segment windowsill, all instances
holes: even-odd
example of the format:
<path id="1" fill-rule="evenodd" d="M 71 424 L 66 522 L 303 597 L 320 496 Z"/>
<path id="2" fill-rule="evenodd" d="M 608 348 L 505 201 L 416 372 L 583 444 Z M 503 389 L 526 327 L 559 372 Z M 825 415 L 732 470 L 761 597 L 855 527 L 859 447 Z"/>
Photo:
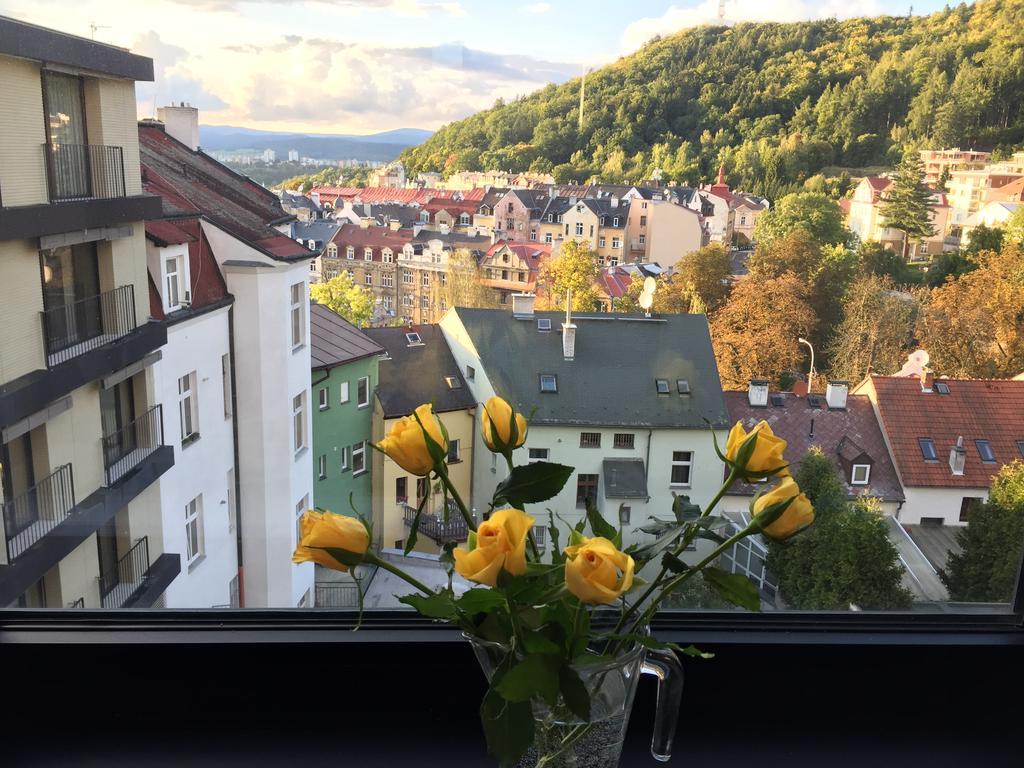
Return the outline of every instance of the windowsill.
<path id="1" fill-rule="evenodd" d="M 460 457 L 459 459 L 453 459 L 455 460 L 449 459 L 447 462 L 448 465 L 459 464 L 463 463 L 463 461 Z"/>
<path id="2" fill-rule="evenodd" d="M 294 460 L 296 461 L 300 459 L 304 454 L 308 452 L 308 447 L 303 447 L 294 453 Z"/>
<path id="3" fill-rule="evenodd" d="M 181 444 L 181 449 L 183 450 L 195 443 L 200 439 L 200 433 L 196 432 L 182 439 Z"/>
<path id="4" fill-rule="evenodd" d="M 670 489 L 688 489 L 692 488 L 692 484 L 688 483 L 689 484 L 670 484 Z"/>
<path id="5" fill-rule="evenodd" d="M 187 572 L 192 573 L 198 566 L 204 562 L 206 558 L 205 554 L 201 554 L 190 562 L 187 567 Z"/>
<path id="6" fill-rule="evenodd" d="M 330 405 L 326 405 L 324 406 L 319 406 L 318 409 L 320 411 L 325 411 L 330 409 Z"/>
<path id="7" fill-rule="evenodd" d="M 327 479 L 327 476 L 325 475 L 318 475 L 318 481 L 323 481 Z"/>
<path id="8" fill-rule="evenodd" d="M 363 475 L 367 474 L 367 470 L 362 470 L 357 472 L 353 472 L 353 478 L 355 478 L 363 476 Z"/>
<path id="9" fill-rule="evenodd" d="M 302 351 L 306 347 L 305 343 L 301 343 L 292 347 L 292 353 L 293 355 Z"/>
<path id="10" fill-rule="evenodd" d="M 359 409 L 364 409 L 370 407 L 370 403 L 364 403 L 366 404 L 361 404 L 356 407 Z"/>

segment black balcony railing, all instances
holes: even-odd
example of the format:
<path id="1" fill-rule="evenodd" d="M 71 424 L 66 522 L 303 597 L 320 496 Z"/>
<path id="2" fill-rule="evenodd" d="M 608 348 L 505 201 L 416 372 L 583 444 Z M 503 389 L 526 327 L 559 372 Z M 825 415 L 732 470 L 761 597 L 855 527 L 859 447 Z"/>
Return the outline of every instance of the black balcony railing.
<path id="1" fill-rule="evenodd" d="M 120 479 L 133 470 L 145 459 L 163 444 L 162 423 L 162 405 L 157 405 L 138 418 L 116 431 L 103 437 L 103 451 L 107 486 L 117 483 Z"/>
<path id="2" fill-rule="evenodd" d="M 125 173 L 122 147 L 97 145 L 52 143 L 43 145 L 45 158 L 50 202 L 118 198 L 126 196 Z"/>
<path id="3" fill-rule="evenodd" d="M 148 537 L 144 536 L 132 546 L 130 550 L 105 572 L 100 574 L 99 581 L 102 608 L 120 608 L 137 592 L 145 585 L 150 565 L 148 549 Z"/>
<path id="4" fill-rule="evenodd" d="M 52 367 L 123 337 L 136 329 L 136 319 L 134 289 L 132 285 L 126 285 L 106 292 L 72 301 L 54 301 L 56 305 L 46 309 L 41 313 L 48 366 Z M 48 293 L 44 285 L 44 296 Z"/>
<path id="5" fill-rule="evenodd" d="M 356 584 L 325 582 L 316 582 L 314 607 L 331 608 L 358 608 L 358 594 L 359 588 Z"/>
<path id="6" fill-rule="evenodd" d="M 69 609 L 84 609 L 84 597 L 79 597 L 78 599 L 68 605 Z"/>
<path id="7" fill-rule="evenodd" d="M 7 556 L 7 562 L 11 563 L 69 515 L 75 507 L 72 466 L 65 464 L 25 492 L 2 504 Z"/>
<path id="8" fill-rule="evenodd" d="M 439 515 L 424 512 L 421 516 L 418 531 L 440 545 L 452 541 L 460 542 L 468 539 L 468 526 L 455 505 L 451 503 L 449 507 L 447 523 Z M 416 509 L 407 505 L 402 505 L 404 512 L 404 522 L 407 527 L 411 527 L 416 514 Z"/>

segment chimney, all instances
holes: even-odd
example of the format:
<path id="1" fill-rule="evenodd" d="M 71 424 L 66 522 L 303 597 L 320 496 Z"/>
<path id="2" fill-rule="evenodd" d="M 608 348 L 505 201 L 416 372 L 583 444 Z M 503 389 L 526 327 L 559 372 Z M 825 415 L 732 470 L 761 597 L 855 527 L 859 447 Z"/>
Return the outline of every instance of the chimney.
<path id="1" fill-rule="evenodd" d="M 933 372 L 926 369 L 922 369 L 920 376 L 921 389 L 922 393 L 928 393 L 932 392 L 932 387 L 934 376 Z"/>
<path id="2" fill-rule="evenodd" d="M 166 133 L 186 145 L 195 152 L 199 146 L 199 130 L 198 109 L 184 103 L 180 103 L 158 108 L 157 113 L 158 119 L 164 123 Z"/>
<path id="3" fill-rule="evenodd" d="M 848 385 L 848 381 L 831 380 L 827 382 L 826 393 L 826 402 L 829 409 L 839 409 L 843 410 L 847 408 Z"/>
<path id="4" fill-rule="evenodd" d="M 610 199 L 610 207 L 613 208 L 617 208 L 619 204 L 619 200 L 618 197 L 612 196 Z"/>
<path id="5" fill-rule="evenodd" d="M 512 294 L 512 311 L 515 318 L 529 319 L 533 318 L 534 314 L 535 295 L 528 293 Z"/>
<path id="6" fill-rule="evenodd" d="M 953 475 L 963 475 L 964 471 L 966 455 L 966 451 L 963 445 L 963 436 L 958 436 L 956 445 L 951 448 L 949 456 L 949 463 Z"/>
<path id="7" fill-rule="evenodd" d="M 389 219 L 389 229 L 392 231 L 397 231 L 401 229 L 401 221 L 398 219 Z"/>
<path id="8" fill-rule="evenodd" d="M 568 288 L 566 300 L 566 321 L 562 324 L 563 334 L 563 355 L 565 360 L 573 360 L 574 358 L 576 335 L 577 326 L 572 321 L 572 290 Z"/>
<path id="9" fill-rule="evenodd" d="M 767 380 L 754 379 L 749 381 L 748 390 L 748 401 L 751 407 L 767 407 L 769 387 L 769 384 Z"/>

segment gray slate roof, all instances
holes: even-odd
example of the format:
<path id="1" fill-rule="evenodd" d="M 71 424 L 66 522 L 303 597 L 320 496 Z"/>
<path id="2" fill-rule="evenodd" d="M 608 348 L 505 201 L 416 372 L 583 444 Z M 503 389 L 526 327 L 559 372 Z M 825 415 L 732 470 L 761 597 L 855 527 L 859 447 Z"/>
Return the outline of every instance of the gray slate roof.
<path id="1" fill-rule="evenodd" d="M 328 368 L 384 352 L 383 348 L 346 320 L 325 306 L 311 301 L 310 308 L 311 348 L 311 369 Z"/>
<path id="2" fill-rule="evenodd" d="M 615 426 L 706 429 L 705 418 L 717 427 L 727 426 L 728 418 L 712 348 L 706 316 L 677 314 L 646 319 L 641 316 L 617 314 L 581 315 L 574 318 L 577 330 L 574 361 L 563 359 L 561 329 L 564 313 L 539 311 L 532 319 L 514 319 L 507 310 L 455 308 L 481 359 L 488 376 L 497 393 L 514 402 L 518 410 L 531 414 L 533 424 Z M 539 377 L 541 373 L 557 375 L 557 394 L 539 393 Z M 657 378 L 669 380 L 670 394 L 660 396 L 655 388 Z M 691 395 L 678 395 L 676 380 L 688 379 Z M 550 318 L 552 331 L 538 332 L 536 318 Z"/>
<path id="3" fill-rule="evenodd" d="M 643 461 L 639 459 L 604 459 L 602 470 L 604 480 L 605 496 L 610 499 L 631 499 L 648 498 L 648 494 L 646 474 Z"/>
<path id="4" fill-rule="evenodd" d="M 298 221 L 290 223 L 291 238 L 301 238 L 304 243 L 312 238 L 317 244 L 317 249 L 322 250 L 333 237 L 340 227 L 338 222 L 320 219 L 315 221 L 307 222 Z"/>
<path id="5" fill-rule="evenodd" d="M 382 359 L 379 366 L 379 383 L 377 395 L 381 402 L 385 418 L 395 418 L 410 415 L 420 404 L 433 403 L 435 412 L 441 413 L 474 407 L 475 402 L 438 326 L 434 324 L 403 327 L 366 329 L 365 334 L 387 351 L 390 360 Z M 422 344 L 410 346 L 406 333 L 419 333 Z M 447 376 L 455 377 L 459 386 L 452 390 L 444 380 Z"/>

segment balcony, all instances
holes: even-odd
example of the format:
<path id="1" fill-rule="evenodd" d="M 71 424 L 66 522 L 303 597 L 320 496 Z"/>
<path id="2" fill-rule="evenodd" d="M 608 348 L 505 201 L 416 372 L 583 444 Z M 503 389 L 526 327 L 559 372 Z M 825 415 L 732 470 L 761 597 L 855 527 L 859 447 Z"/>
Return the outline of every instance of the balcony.
<path id="1" fill-rule="evenodd" d="M 106 483 L 108 487 L 117 483 L 136 468 L 163 445 L 162 422 L 162 405 L 157 405 L 119 430 L 103 437 L 103 449 Z"/>
<path id="2" fill-rule="evenodd" d="M 149 607 L 153 605 L 180 570 L 180 555 L 165 553 L 160 555 L 154 563 L 150 564 L 148 538 L 144 536 L 135 543 L 127 553 L 105 572 L 98 577 L 102 608 L 109 609 L 136 607 Z"/>
<path id="3" fill-rule="evenodd" d="M 136 329 L 136 315 L 133 285 L 125 285 L 115 289 L 45 310 L 41 313 L 48 368 L 52 368 L 78 356 L 123 338 Z"/>
<path id="4" fill-rule="evenodd" d="M 43 146 L 50 203 L 85 200 L 100 200 L 126 197 L 125 171 L 122 146 L 115 146 L 52 143 Z"/>
<path id="5" fill-rule="evenodd" d="M 314 607 L 323 608 L 358 608 L 358 592 L 359 588 L 356 584 L 328 582 L 315 582 L 315 594 Z"/>
<path id="6" fill-rule="evenodd" d="M 439 515 L 425 512 L 421 514 L 418 531 L 440 545 L 450 542 L 461 542 L 468 539 L 468 528 L 454 501 L 448 500 L 448 522 L 444 521 Z M 533 530 L 534 539 L 539 549 L 545 549 L 547 528 L 543 526 L 535 526 Z M 403 509 L 404 520 L 405 526 L 411 528 L 417 510 L 407 504 L 399 504 Z"/>
<path id="7" fill-rule="evenodd" d="M 65 464 L 24 493 L 2 504 L 7 560 L 10 564 L 69 516 L 75 508 L 75 499 L 72 468 L 71 464 Z"/>

